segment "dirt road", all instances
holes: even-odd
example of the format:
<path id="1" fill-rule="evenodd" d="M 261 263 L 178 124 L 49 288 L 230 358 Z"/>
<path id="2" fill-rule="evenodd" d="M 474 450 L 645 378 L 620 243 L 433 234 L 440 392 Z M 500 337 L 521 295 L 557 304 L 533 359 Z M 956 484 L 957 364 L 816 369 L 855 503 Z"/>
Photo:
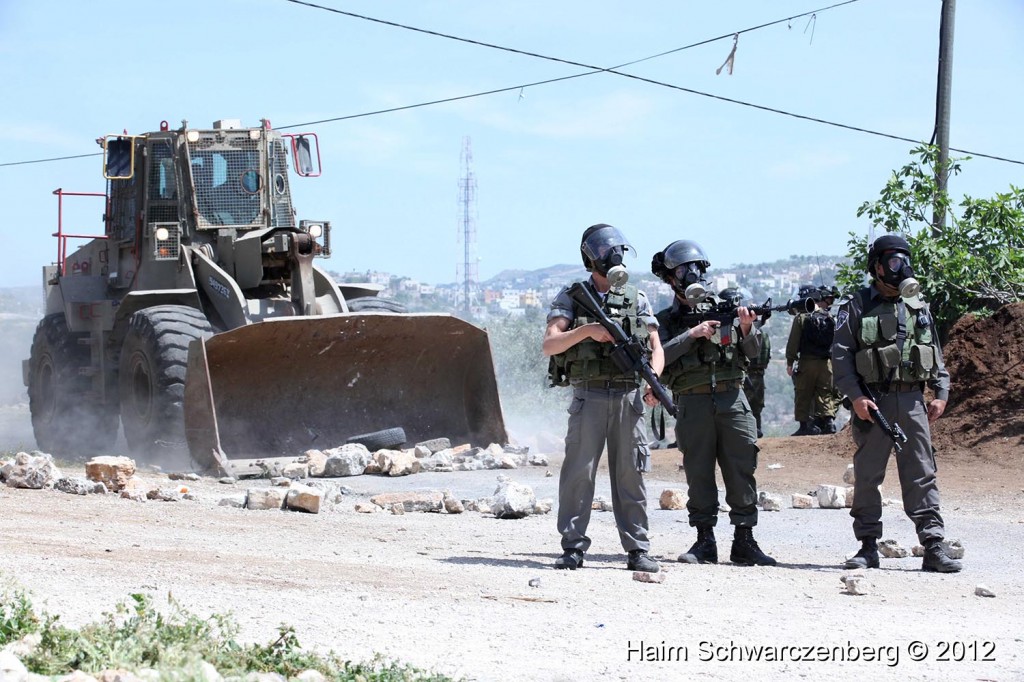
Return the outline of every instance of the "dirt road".
<path id="1" fill-rule="evenodd" d="M 504 521 L 480 514 L 358 514 L 352 505 L 384 490 L 447 489 L 463 499 L 490 495 L 499 471 L 425 474 L 401 478 L 363 476 L 339 480 L 353 491 L 336 509 L 318 514 L 247 511 L 216 506 L 219 498 L 260 481 L 228 486 L 209 478 L 190 484 L 198 502 L 133 502 L 110 495 L 81 497 L 50 491 L 0 489 L 0 572 L 30 590 L 36 603 L 71 625 L 89 622 L 134 591 L 173 597 L 195 613 L 234 612 L 247 641 L 269 641 L 280 623 L 294 625 L 303 646 L 335 651 L 352 660 L 367 660 L 376 652 L 428 669 L 477 680 L 787 679 L 1024 680 L 1021 549 L 1024 545 L 1024 483 L 1019 462 L 979 460 L 939 471 L 949 536 L 964 541 L 966 571 L 956 575 L 922 574 L 919 559 L 883 559 L 882 569 L 867 572 L 872 593 L 857 597 L 843 593 L 841 560 L 856 549 L 846 510 L 788 509 L 788 494 L 840 482 L 846 460 L 813 438 L 764 440 L 758 479 L 763 489 L 786 494 L 784 510 L 762 514 L 756 537 L 781 563 L 775 568 L 683 565 L 674 560 L 693 540 L 684 512 L 657 509 L 657 497 L 665 487 L 685 487 L 676 452 L 659 451 L 649 484 L 653 554 L 664 562 L 665 583 L 643 585 L 626 572 L 611 513 L 594 512 L 591 528 L 592 549 L 582 570 L 564 573 L 549 568 L 559 552 L 553 514 Z M 552 461 L 550 478 L 538 467 L 504 472 L 533 487 L 539 497 L 556 498 L 558 462 Z M 912 526 L 897 505 L 885 508 L 886 534 L 909 549 L 915 542 Z M 994 600 L 973 595 L 979 582 L 996 592 Z M 727 517 L 723 514 L 718 531 L 728 554 Z M 899 498 L 893 470 L 884 496 Z M 151 472 L 143 477 L 167 485 L 165 476 Z M 607 478 L 602 472 L 598 492 L 607 495 Z"/>

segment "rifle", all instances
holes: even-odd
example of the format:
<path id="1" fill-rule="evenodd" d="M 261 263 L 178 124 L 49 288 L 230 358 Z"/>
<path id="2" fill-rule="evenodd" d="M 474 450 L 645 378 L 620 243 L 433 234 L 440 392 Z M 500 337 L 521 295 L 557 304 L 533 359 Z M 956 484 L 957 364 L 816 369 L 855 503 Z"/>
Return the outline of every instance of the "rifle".
<path id="1" fill-rule="evenodd" d="M 902 444 L 907 442 L 908 439 L 905 433 L 898 424 L 890 424 L 877 408 L 868 408 L 870 416 L 882 429 L 893 442 L 895 451 L 898 454 L 902 452 Z M 866 396 L 873 402 L 877 402 L 875 395 L 867 385 L 861 382 L 861 387 L 864 391 Z"/>
<path id="2" fill-rule="evenodd" d="M 728 345 L 731 340 L 732 323 L 738 316 L 738 308 L 725 301 L 721 301 L 707 310 L 687 313 L 681 316 L 682 325 L 686 328 L 691 328 L 709 320 L 721 322 L 715 334 L 721 334 L 720 341 L 723 345 Z M 772 300 L 770 296 L 762 306 L 747 306 L 748 310 L 766 319 L 770 316 L 773 311 L 780 311 L 788 309 L 787 305 L 772 307 Z"/>
<path id="3" fill-rule="evenodd" d="M 610 356 L 619 370 L 625 373 L 638 372 L 652 389 L 654 395 L 664 407 L 674 418 L 678 413 L 671 394 L 655 375 L 646 351 L 637 339 L 626 335 L 622 327 L 608 316 L 597 301 L 587 285 L 581 282 L 576 282 L 566 291 L 571 299 L 599 322 L 611 334 L 615 346 Z"/>

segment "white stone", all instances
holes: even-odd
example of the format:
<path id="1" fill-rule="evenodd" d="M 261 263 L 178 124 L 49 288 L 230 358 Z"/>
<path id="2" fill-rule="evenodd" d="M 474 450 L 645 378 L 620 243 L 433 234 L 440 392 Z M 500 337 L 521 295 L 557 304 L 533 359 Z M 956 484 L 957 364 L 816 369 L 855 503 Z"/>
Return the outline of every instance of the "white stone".
<path id="1" fill-rule="evenodd" d="M 0 679 L 4 682 L 23 682 L 28 679 L 28 671 L 19 658 L 9 651 L 0 651 Z"/>
<path id="2" fill-rule="evenodd" d="M 803 494 L 792 494 L 791 499 L 791 506 L 795 509 L 808 509 L 813 507 L 814 499 L 812 496 Z"/>
<path id="3" fill-rule="evenodd" d="M 536 505 L 536 496 L 530 487 L 511 481 L 502 481 L 496 489 L 492 498 L 491 511 L 496 518 L 521 518 L 530 514 Z"/>
<path id="4" fill-rule="evenodd" d="M 457 514 L 463 513 L 465 509 L 461 501 L 450 495 L 445 495 L 443 502 L 446 513 Z"/>
<path id="5" fill-rule="evenodd" d="M 592 504 L 592 510 L 605 511 L 612 511 L 613 508 L 611 502 L 603 497 L 598 496 L 593 499 Z"/>
<path id="6" fill-rule="evenodd" d="M 760 504 L 763 511 L 781 511 L 782 503 L 781 497 L 771 494 L 765 494 Z"/>
<path id="7" fill-rule="evenodd" d="M 529 465 L 534 466 L 549 466 L 549 458 L 543 454 L 536 453 L 528 456 L 528 460 Z"/>
<path id="8" fill-rule="evenodd" d="M 659 499 L 659 505 L 662 510 L 682 510 L 686 509 L 687 497 L 686 491 L 676 488 L 666 488 L 661 493 Z"/>
<path id="9" fill-rule="evenodd" d="M 855 482 L 854 466 L 851 462 L 847 467 L 843 474 L 843 482 L 848 485 L 852 486 Z"/>
<path id="10" fill-rule="evenodd" d="M 379 494 L 370 498 L 370 502 L 384 509 L 390 509 L 396 504 L 403 506 L 405 512 L 440 512 L 444 506 L 444 494 L 439 491 L 428 491 L 426 492 L 396 492 Z"/>
<path id="11" fill-rule="evenodd" d="M 829 509 L 839 509 L 844 508 L 846 491 L 844 487 L 838 487 L 834 485 L 821 484 L 818 487 L 816 495 L 819 507 Z"/>
<path id="12" fill-rule="evenodd" d="M 324 451 L 326 458 L 323 477 L 344 477 L 365 474 L 372 458 L 367 448 L 361 444 L 347 444 L 342 446 Z M 380 473 L 379 469 L 376 473 Z"/>
<path id="13" fill-rule="evenodd" d="M 977 596 L 986 597 L 991 597 L 993 598 L 997 595 L 992 590 L 983 584 L 977 584 L 973 593 Z"/>
<path id="14" fill-rule="evenodd" d="M 870 593 L 870 585 L 864 577 L 859 575 L 841 576 L 841 581 L 845 584 L 847 593 L 854 595 L 866 595 Z"/>
<path id="15" fill-rule="evenodd" d="M 287 491 L 279 487 L 248 488 L 246 506 L 248 510 L 266 510 L 283 509 Z"/>
<path id="16" fill-rule="evenodd" d="M 647 583 L 658 584 L 664 583 L 666 574 L 663 570 L 656 573 L 652 573 L 640 571 L 634 571 L 631 578 L 635 581 Z"/>
<path id="17" fill-rule="evenodd" d="M 845 488 L 844 507 L 847 508 L 852 508 L 854 501 L 854 493 L 855 487 L 851 486 Z"/>
<path id="18" fill-rule="evenodd" d="M 359 513 L 375 513 L 381 509 L 375 504 L 364 502 L 359 502 L 354 505 L 354 510 Z"/>
<path id="19" fill-rule="evenodd" d="M 40 489 L 51 486 L 57 480 L 64 477 L 49 454 L 36 451 L 34 453 L 18 452 L 13 460 L 9 460 L 2 466 L 2 477 L 5 481 L 7 486 L 13 488 Z"/>
<path id="20" fill-rule="evenodd" d="M 323 492 L 319 489 L 311 486 L 299 484 L 293 484 L 287 492 L 285 504 L 287 509 L 315 514 L 319 513 L 323 499 Z"/>
<path id="21" fill-rule="evenodd" d="M 537 515 L 549 514 L 553 507 L 553 500 L 549 498 L 545 498 L 536 502 L 532 513 Z"/>
<path id="22" fill-rule="evenodd" d="M 888 558 L 904 558 L 908 556 L 908 551 L 903 547 L 894 539 L 886 539 L 878 543 L 878 550 L 881 556 Z"/>
<path id="23" fill-rule="evenodd" d="M 285 465 L 282 470 L 282 476 L 291 480 L 296 480 L 305 478 L 309 476 L 309 467 L 308 463 L 295 461 Z"/>

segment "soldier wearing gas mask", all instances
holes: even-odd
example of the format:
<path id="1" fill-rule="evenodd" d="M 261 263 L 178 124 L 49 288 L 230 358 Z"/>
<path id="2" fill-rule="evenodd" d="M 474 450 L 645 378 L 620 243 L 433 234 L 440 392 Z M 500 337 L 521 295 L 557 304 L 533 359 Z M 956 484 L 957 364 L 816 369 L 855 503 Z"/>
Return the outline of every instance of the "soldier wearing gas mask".
<path id="1" fill-rule="evenodd" d="M 691 549 L 677 558 L 684 563 L 717 563 L 718 557 L 714 528 L 718 519 L 719 504 L 715 468 L 717 462 L 726 488 L 725 499 L 730 508 L 730 520 L 735 529 L 729 560 L 738 565 L 776 565 L 776 561 L 760 549 L 751 532 L 757 521 L 757 488 L 754 474 L 757 462 L 756 421 L 742 389 L 747 363 L 758 357 L 761 344 L 761 331 L 753 325 L 757 316 L 745 307 L 737 307 L 737 318 L 724 329 L 718 320 L 700 321 L 698 314 L 713 308 L 719 300 L 708 292 L 704 276 L 711 263 L 697 242 L 682 240 L 673 242 L 652 258 L 652 272 L 672 287 L 676 295 L 672 305 L 657 314 L 665 361 L 662 382 L 672 391 L 678 410 L 675 431 L 689 488 L 687 506 L 690 526 L 697 528 L 697 538 Z M 645 399 L 653 405 L 653 396 Z"/>
<path id="2" fill-rule="evenodd" d="M 609 332 L 571 299 L 565 287 L 553 300 L 548 314 L 542 352 L 550 358 L 549 372 L 552 385 L 567 385 L 572 387 L 563 465 L 560 472 L 557 522 L 563 554 L 555 563 L 555 568 L 574 570 L 582 565 L 592 540 L 586 535 L 590 517 L 600 456 L 607 445 L 613 511 L 621 543 L 628 555 L 628 570 L 657 573 L 661 566 L 649 556 L 648 523 L 644 472 L 650 471 L 650 455 L 643 426 L 644 404 L 639 373 L 623 374 L 610 355 L 615 345 Z M 583 233 L 580 249 L 584 266 L 592 273 L 588 283 L 606 314 L 632 336 L 648 345 L 651 367 L 656 374 L 661 372 L 663 361 L 656 320 L 645 294 L 629 283 L 623 260 L 626 251 L 634 251 L 616 227 L 597 223 Z"/>
<path id="3" fill-rule="evenodd" d="M 857 447 L 854 457 L 855 489 L 851 512 L 855 537 L 863 543 L 859 551 L 845 563 L 846 568 L 877 568 L 879 564 L 877 541 L 882 535 L 882 503 L 880 489 L 894 442 L 872 418 L 869 410 L 876 408 L 890 424 L 900 426 L 908 439 L 897 456 L 897 470 L 902 490 L 904 511 L 914 523 L 920 542 L 926 548 L 921 570 L 933 572 L 960 572 L 962 563 L 949 557 L 943 549 L 944 525 L 940 510 L 935 461 L 929 425 L 943 414 L 951 384 L 928 306 L 918 295 L 920 287 L 913 273 L 910 245 L 901 235 L 887 234 L 874 240 L 867 255 L 871 285 L 858 291 L 838 313 L 832 355 L 835 385 L 852 403 L 852 434 Z M 922 389 L 926 384 L 934 393 L 934 399 L 926 405 Z"/>

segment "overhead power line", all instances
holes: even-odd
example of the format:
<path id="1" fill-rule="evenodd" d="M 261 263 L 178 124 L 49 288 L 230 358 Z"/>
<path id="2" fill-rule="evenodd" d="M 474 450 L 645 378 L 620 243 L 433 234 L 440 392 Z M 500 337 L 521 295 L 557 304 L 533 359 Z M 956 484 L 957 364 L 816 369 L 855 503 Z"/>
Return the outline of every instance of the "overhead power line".
<path id="1" fill-rule="evenodd" d="M 913 144 L 925 144 L 922 140 L 910 138 L 796 113 L 717 95 L 620 71 L 618 69 L 733 37 L 742 33 L 747 33 L 860 1 L 850 0 L 717 36 L 610 67 L 601 67 L 574 61 L 461 37 L 380 19 L 299 0 L 285 0 L 291 3 L 385 25 L 453 40 L 589 69 L 584 72 L 527 83 L 405 105 L 276 127 L 281 130 L 331 123 L 448 103 L 544 85 L 602 73 L 608 73 L 658 86 L 824 125 Z M 102 153 L 89 154 L 0 163 L 0 167 L 41 163 L 97 156 Z M 951 147 L 950 151 L 1024 166 L 1024 161 Z"/>

